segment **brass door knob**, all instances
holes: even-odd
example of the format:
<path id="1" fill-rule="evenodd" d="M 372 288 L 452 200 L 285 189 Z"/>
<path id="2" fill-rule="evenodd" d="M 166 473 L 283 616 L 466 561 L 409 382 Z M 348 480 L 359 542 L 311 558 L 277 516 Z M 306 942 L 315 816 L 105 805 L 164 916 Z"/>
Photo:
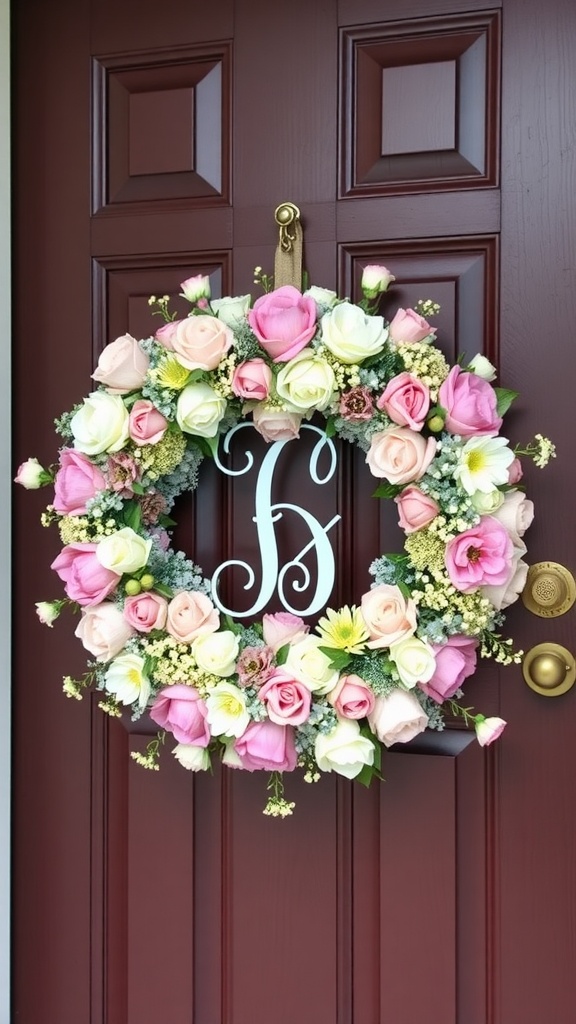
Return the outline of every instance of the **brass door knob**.
<path id="1" fill-rule="evenodd" d="M 525 656 L 522 665 L 524 678 L 529 687 L 542 696 L 558 696 L 566 692 L 573 686 L 576 679 L 576 662 L 573 656 L 566 648 L 554 643 L 544 643 L 531 648 Z"/>
<path id="2" fill-rule="evenodd" d="M 526 582 L 522 594 L 522 601 L 528 609 L 538 616 L 551 618 L 560 616 L 569 610 L 576 600 L 576 583 L 572 574 L 568 569 L 559 563 L 547 561 L 536 563 L 529 568 Z"/>

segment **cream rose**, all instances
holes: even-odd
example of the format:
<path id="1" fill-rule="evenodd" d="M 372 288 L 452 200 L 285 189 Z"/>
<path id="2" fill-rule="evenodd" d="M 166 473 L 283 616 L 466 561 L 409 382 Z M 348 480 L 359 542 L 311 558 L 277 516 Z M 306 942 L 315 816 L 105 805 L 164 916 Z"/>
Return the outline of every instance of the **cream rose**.
<path id="1" fill-rule="evenodd" d="M 371 729 L 381 742 L 388 748 L 396 742 L 406 743 L 425 730 L 428 722 L 428 717 L 417 699 L 413 694 L 399 688 L 392 691 L 386 696 L 377 697 L 374 711 L 369 715 L 368 720 Z"/>
<path id="2" fill-rule="evenodd" d="M 96 557 L 103 567 L 119 575 L 126 573 L 132 573 L 146 565 L 152 545 L 152 538 L 146 540 L 129 527 L 125 527 L 115 533 L 105 537 L 99 542 L 96 548 Z"/>
<path id="3" fill-rule="evenodd" d="M 514 545 L 519 547 L 522 537 L 533 521 L 534 515 L 534 504 L 521 491 L 510 491 L 505 494 L 503 502 L 500 507 L 491 513 L 492 517 L 498 520 L 510 535 Z"/>
<path id="4" fill-rule="evenodd" d="M 436 661 L 433 650 L 428 643 L 413 635 L 390 645 L 389 658 L 394 662 L 401 681 L 407 688 L 411 689 L 419 683 L 427 683 L 433 676 L 436 665 Z"/>
<path id="5" fill-rule="evenodd" d="M 316 286 L 311 286 L 303 293 L 305 297 L 313 298 L 318 311 L 318 316 L 321 316 L 331 308 L 338 302 L 338 297 L 336 292 L 329 289 Z"/>
<path id="6" fill-rule="evenodd" d="M 224 677 L 230 677 L 234 672 L 239 650 L 238 638 L 230 631 L 224 630 L 219 632 L 203 633 L 192 641 L 192 654 L 200 668 L 209 674 Z"/>
<path id="7" fill-rule="evenodd" d="M 318 733 L 315 743 L 315 758 L 321 772 L 335 772 L 349 779 L 355 778 L 366 765 L 373 765 L 375 751 L 374 744 L 369 738 L 361 736 L 360 727 L 357 721 L 350 719 L 339 718 L 336 726 L 329 734 Z"/>
<path id="8" fill-rule="evenodd" d="M 84 647 L 99 661 L 107 662 L 120 653 L 127 641 L 135 632 L 131 625 L 126 621 L 120 608 L 114 602 L 106 601 L 99 605 L 83 608 L 81 618 L 74 633 L 81 641 Z"/>
<path id="9" fill-rule="evenodd" d="M 233 329 L 246 318 L 251 302 L 251 295 L 244 295 L 235 297 L 226 297 L 219 299 L 212 299 L 211 306 L 218 318 L 228 326 Z"/>
<path id="10" fill-rule="evenodd" d="M 218 426 L 226 411 L 226 401 L 207 384 L 203 383 L 191 383 L 184 388 L 178 398 L 176 412 L 177 422 L 183 432 L 203 437 L 215 437 L 218 431 Z"/>
<path id="11" fill-rule="evenodd" d="M 216 317 L 202 314 L 191 316 L 184 320 L 178 322 L 175 330 L 171 336 L 172 349 L 179 363 L 186 368 L 191 370 L 196 369 L 211 370 L 216 368 L 224 355 L 232 345 L 233 339 L 232 330 L 224 323 Z"/>
<path id="12" fill-rule="evenodd" d="M 259 404 L 253 410 L 253 425 L 267 443 L 284 440 L 298 439 L 302 416 L 294 412 L 287 412 L 273 408 L 269 409 L 263 404 Z"/>
<path id="13" fill-rule="evenodd" d="M 470 362 L 467 368 L 470 372 L 472 372 L 477 376 L 488 382 L 491 382 L 495 380 L 497 375 L 496 369 L 486 357 L 480 354 L 476 354 Z"/>
<path id="14" fill-rule="evenodd" d="M 313 409 L 324 411 L 331 402 L 335 387 L 335 376 L 331 366 L 322 358 L 305 349 L 285 364 L 278 374 L 276 384 L 278 395 L 282 398 L 296 411 L 303 412 Z"/>
<path id="15" fill-rule="evenodd" d="M 123 394 L 141 388 L 144 382 L 149 365 L 149 357 L 142 349 L 138 341 L 127 333 L 105 347 L 99 358 L 97 367 L 92 375 L 93 379 L 107 388 L 110 393 Z"/>
<path id="16" fill-rule="evenodd" d="M 323 316 L 320 322 L 322 341 L 339 361 L 346 364 L 355 364 L 381 352 L 387 340 L 388 332 L 384 325 L 383 316 L 369 316 L 357 306 L 348 302 L 341 302 Z"/>
<path id="17" fill-rule="evenodd" d="M 71 419 L 70 426 L 74 439 L 74 448 L 88 455 L 94 455 L 106 452 L 117 452 L 125 445 L 129 435 L 129 413 L 120 395 L 109 394 L 104 391 L 97 391 L 90 394 L 83 400 L 83 404 Z"/>
<path id="18" fill-rule="evenodd" d="M 214 632 L 218 629 L 220 622 L 220 615 L 213 603 L 206 595 L 195 591 L 182 591 L 171 600 L 168 606 L 166 628 L 167 632 L 182 642 L 190 642 L 201 635 Z"/>
<path id="19" fill-rule="evenodd" d="M 413 634 L 416 628 L 416 607 L 414 601 L 410 598 L 406 599 L 397 585 L 382 584 L 374 587 L 361 598 L 361 613 L 369 632 L 370 636 L 367 646 L 373 649 L 387 647 Z"/>
<path id="20" fill-rule="evenodd" d="M 392 484 L 403 484 L 417 481 L 423 476 L 433 459 L 436 451 L 437 441 L 432 437 L 424 438 L 421 434 L 406 427 L 391 427 L 372 436 L 371 445 L 365 460 L 373 476 L 387 480 Z"/>
<path id="21" fill-rule="evenodd" d="M 502 506 L 504 499 L 504 494 L 497 489 L 488 492 L 484 492 L 479 490 L 473 493 L 470 499 L 473 506 L 480 515 L 493 515 Z"/>
<path id="22" fill-rule="evenodd" d="M 335 687 L 339 677 L 339 672 L 333 669 L 329 659 L 319 648 L 326 645 L 319 637 L 307 636 L 290 646 L 285 667 L 296 679 L 302 682 L 313 692 L 320 694 L 325 694 L 331 691 Z"/>
<path id="23" fill-rule="evenodd" d="M 191 744 L 178 743 L 172 752 L 181 766 L 192 771 L 200 771 L 207 770 L 210 766 L 210 755 L 207 748 Z"/>
<path id="24" fill-rule="evenodd" d="M 246 706 L 247 697 L 244 691 L 232 683 L 225 682 L 219 683 L 210 690 L 206 699 L 207 719 L 212 735 L 218 735 L 239 738 L 246 730 L 251 721 Z"/>

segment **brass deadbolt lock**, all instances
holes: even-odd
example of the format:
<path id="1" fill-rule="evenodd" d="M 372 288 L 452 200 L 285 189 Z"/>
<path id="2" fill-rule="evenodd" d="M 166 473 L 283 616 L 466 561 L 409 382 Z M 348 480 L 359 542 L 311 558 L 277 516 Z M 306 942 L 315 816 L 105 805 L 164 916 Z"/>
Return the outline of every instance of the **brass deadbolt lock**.
<path id="1" fill-rule="evenodd" d="M 561 564 L 554 562 L 547 561 L 536 563 L 529 568 L 526 583 L 522 593 L 522 601 L 530 611 L 541 617 L 551 618 L 560 616 L 569 610 L 576 600 L 576 583 L 571 572 Z"/>
<path id="2" fill-rule="evenodd" d="M 524 678 L 529 687 L 542 696 L 554 697 L 565 693 L 573 686 L 576 679 L 576 662 L 573 656 L 566 648 L 554 643 L 544 643 L 531 648 L 525 655 L 522 666 Z"/>

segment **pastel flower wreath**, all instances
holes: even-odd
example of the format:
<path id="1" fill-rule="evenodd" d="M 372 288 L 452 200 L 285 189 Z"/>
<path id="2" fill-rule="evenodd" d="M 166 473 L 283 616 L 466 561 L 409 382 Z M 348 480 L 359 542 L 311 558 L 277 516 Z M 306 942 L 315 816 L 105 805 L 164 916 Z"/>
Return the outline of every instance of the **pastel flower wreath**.
<path id="1" fill-rule="evenodd" d="M 440 308 L 428 300 L 398 312 L 389 323 L 378 312 L 379 298 L 395 278 L 385 267 L 371 266 L 363 270 L 363 300 L 356 305 L 323 288 L 271 287 L 271 280 L 257 267 L 255 283 L 263 285 L 264 295 L 211 299 L 208 277 L 192 277 L 180 286 L 192 309 L 182 321 L 168 311 L 168 296 L 149 300 L 166 321 L 152 337 L 139 341 L 126 334 L 104 348 L 93 376 L 98 387 L 55 424 L 64 442 L 57 465 L 45 470 L 34 458 L 21 465 L 15 480 L 29 489 L 52 483 L 55 494 L 41 521 L 57 524 L 64 547 L 51 566 L 64 583 L 66 598 L 36 605 L 41 622 L 51 626 L 66 604 L 81 614 L 75 632 L 92 658 L 82 679 L 64 678 L 64 693 L 79 699 L 87 687 L 102 691 L 101 709 L 115 717 L 128 705 L 134 719 L 147 713 L 161 731 L 136 761 L 155 770 L 164 737 L 173 734 L 177 761 L 192 771 L 208 769 L 216 751 L 229 767 L 271 772 L 265 814 L 289 815 L 294 805 L 283 797 L 282 773 L 301 767 L 308 782 L 332 771 L 367 784 L 380 773 L 381 748 L 408 741 L 425 729 L 443 729 L 445 712 L 462 716 L 483 746 L 495 740 L 506 724 L 462 705 L 462 682 L 474 672 L 478 653 L 503 665 L 521 660 L 510 639 L 502 639 L 503 610 L 518 597 L 526 577 L 524 534 L 534 510 L 519 487 L 522 454 L 543 467 L 555 453 L 553 444 L 539 434 L 527 447 L 512 449 L 498 431 L 515 393 L 493 387 L 494 367 L 480 354 L 465 366 L 448 366 L 427 319 Z M 375 495 L 394 499 L 405 538 L 403 554 L 379 556 L 369 568 L 375 581 L 358 606 L 328 609 L 313 628 L 291 612 L 278 612 L 248 626 L 220 614 L 202 570 L 169 544 L 170 512 L 177 495 L 196 487 L 201 459 L 214 454 L 220 437 L 247 415 L 267 442 L 297 438 L 302 421 L 323 413 L 327 432 L 360 446 L 379 485 Z"/>

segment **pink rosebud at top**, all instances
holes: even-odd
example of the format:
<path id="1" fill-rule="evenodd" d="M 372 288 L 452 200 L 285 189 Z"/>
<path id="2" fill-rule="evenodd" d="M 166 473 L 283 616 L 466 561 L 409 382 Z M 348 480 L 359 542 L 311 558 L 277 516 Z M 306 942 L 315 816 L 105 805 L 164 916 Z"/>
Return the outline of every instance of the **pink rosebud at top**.
<path id="1" fill-rule="evenodd" d="M 374 298 L 380 293 L 386 292 L 391 282 L 397 280 L 386 267 L 377 265 L 369 265 L 364 268 L 362 276 L 361 287 L 364 294 L 367 298 Z"/>
<path id="2" fill-rule="evenodd" d="M 259 298 L 248 314 L 249 323 L 261 346 L 274 362 L 287 362 L 305 347 L 315 334 L 317 325 L 317 308 L 313 299 L 303 295 L 293 286 L 288 285 L 277 289 Z"/>
<path id="3" fill-rule="evenodd" d="M 199 275 L 195 275 L 182 282 L 180 286 L 182 289 L 182 297 L 186 298 L 189 302 L 194 303 L 202 299 L 209 299 L 211 294 L 210 281 L 209 276 Z"/>
<path id="4" fill-rule="evenodd" d="M 486 746 L 490 744 L 500 736 L 506 725 L 506 721 L 498 717 L 485 718 L 482 716 L 477 716 L 475 723 L 475 729 L 478 742 L 481 746 Z"/>
<path id="5" fill-rule="evenodd" d="M 432 328 L 426 320 L 412 309 L 399 308 L 389 326 L 389 342 L 393 345 L 399 345 L 404 343 L 411 344 L 421 341 L 436 334 L 436 328 Z"/>

